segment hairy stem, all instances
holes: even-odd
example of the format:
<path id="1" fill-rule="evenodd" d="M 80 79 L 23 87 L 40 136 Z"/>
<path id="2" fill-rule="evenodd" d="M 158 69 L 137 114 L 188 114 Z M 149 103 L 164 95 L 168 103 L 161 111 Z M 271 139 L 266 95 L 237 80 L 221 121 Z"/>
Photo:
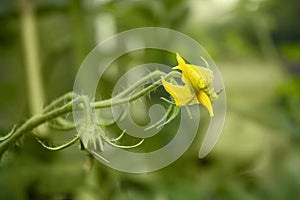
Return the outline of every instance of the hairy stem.
<path id="1" fill-rule="evenodd" d="M 29 119 L 14 132 L 12 136 L 5 140 L 0 143 L 0 158 L 1 158 L 3 154 L 11 145 L 16 143 L 19 138 L 24 134 L 32 130 L 42 124 L 61 115 L 65 114 L 72 111 L 72 107 L 73 101 L 72 101 L 54 110 L 47 113 L 41 114 L 37 114 L 33 116 Z"/>
<path id="2" fill-rule="evenodd" d="M 123 97 L 129 94 L 133 91 L 138 87 L 150 81 L 154 81 L 152 80 L 155 79 L 159 78 L 164 75 L 166 74 L 162 72 L 157 70 L 158 71 L 155 71 L 147 75 L 136 82 L 126 89 L 121 92 L 115 96 L 114 97 L 114 98 Z"/>
<path id="3" fill-rule="evenodd" d="M 74 93 L 68 93 L 64 95 L 51 103 L 44 109 L 43 113 L 34 115 L 29 119 L 22 125 L 15 130 L 12 135 L 5 140 L 0 143 L 0 159 L 4 152 L 11 146 L 16 143 L 21 136 L 31 131 L 46 122 L 54 119 L 58 117 L 66 114 L 72 112 L 73 104 L 83 99 L 74 99 L 75 96 Z M 140 80 L 144 81 L 138 81 L 138 85 L 134 84 L 130 87 L 122 92 L 120 96 L 118 95 L 110 99 L 92 103 L 90 106 L 96 109 L 105 108 L 130 102 L 135 100 L 149 93 L 157 88 L 161 85 L 161 79 L 158 80 L 141 90 L 128 97 L 129 96 L 125 96 L 135 90 L 133 89 L 141 84 L 146 83 L 151 79 L 152 80 L 165 73 L 156 71 L 149 74 L 151 75 L 144 78 Z M 178 76 L 179 72 L 172 71 L 164 76 L 165 79 Z M 76 106 L 80 109 L 85 109 L 82 107 Z"/>
<path id="4" fill-rule="evenodd" d="M 43 84 L 41 77 L 41 73 L 40 71 L 41 67 L 39 58 L 38 43 L 38 35 L 36 29 L 36 21 L 34 13 L 34 1 L 30 0 L 20 0 L 20 8 L 21 14 L 20 16 L 22 28 L 21 28 L 23 44 L 24 51 L 25 65 L 26 72 L 27 76 L 29 99 L 29 105 L 31 112 L 35 114 L 41 112 L 43 108 L 44 101 Z M 36 134 L 42 136 L 46 136 L 46 127 L 42 125 L 38 130 Z"/>
<path id="5" fill-rule="evenodd" d="M 47 106 L 44 108 L 43 113 L 45 113 L 56 108 L 57 107 L 61 106 L 61 105 L 66 103 L 72 100 L 75 96 L 74 92 L 69 92 L 64 95 L 53 101 Z"/>

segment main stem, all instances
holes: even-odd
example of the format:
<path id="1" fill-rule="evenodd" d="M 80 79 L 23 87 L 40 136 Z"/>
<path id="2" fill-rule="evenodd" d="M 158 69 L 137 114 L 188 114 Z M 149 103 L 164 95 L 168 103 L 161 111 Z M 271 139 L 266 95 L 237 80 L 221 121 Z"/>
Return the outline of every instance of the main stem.
<path id="1" fill-rule="evenodd" d="M 72 112 L 73 104 L 78 103 L 73 93 L 67 93 L 67 94 L 57 99 L 47 106 L 41 114 L 37 114 L 33 116 L 29 119 L 14 132 L 12 136 L 5 140 L 0 143 L 0 159 L 6 150 L 11 146 L 16 143 L 21 136 L 36 128 L 42 124 L 46 122 L 68 113 Z M 137 84 L 133 84 L 133 85 L 122 92 L 122 95 L 117 95 L 117 96 L 107 100 L 92 103 L 90 107 L 94 107 L 98 109 L 105 108 L 133 101 L 149 93 L 154 90 L 161 85 L 161 79 L 158 80 L 151 84 L 147 87 L 140 91 L 130 96 L 130 94 L 134 89 L 131 87 L 136 87 Z M 150 79 L 158 78 L 158 75 L 163 75 L 163 72 L 155 71 L 150 74 L 142 79 L 146 84 Z M 178 76 L 179 73 L 174 71 L 169 73 L 164 76 L 165 79 Z M 60 104 L 66 100 L 68 100 L 68 103 L 62 105 Z M 137 81 L 138 85 L 142 84 L 142 81 Z M 78 109 L 82 109 L 78 105 Z"/>
<path id="2" fill-rule="evenodd" d="M 39 56 L 38 49 L 38 43 L 36 27 L 36 22 L 34 14 L 33 1 L 31 0 L 20 0 L 21 21 L 22 29 L 21 27 L 22 33 L 23 44 L 24 50 L 25 66 L 27 77 L 29 102 L 29 106 L 32 113 L 36 114 L 41 113 L 43 109 L 44 99 L 43 86 L 41 77 Z M 38 131 L 37 130 L 38 134 L 42 135 L 46 133 L 45 127 L 40 127 Z"/>
<path id="3" fill-rule="evenodd" d="M 45 114 L 37 114 L 32 117 L 28 120 L 20 127 L 19 127 L 11 137 L 6 140 L 2 141 L 0 144 L 0 158 L 1 158 L 3 154 L 11 145 L 16 143 L 19 138 L 24 134 L 32 130 L 45 122 L 72 111 L 72 105 L 73 101 L 72 101 L 68 103 L 59 108 L 56 109 Z"/>

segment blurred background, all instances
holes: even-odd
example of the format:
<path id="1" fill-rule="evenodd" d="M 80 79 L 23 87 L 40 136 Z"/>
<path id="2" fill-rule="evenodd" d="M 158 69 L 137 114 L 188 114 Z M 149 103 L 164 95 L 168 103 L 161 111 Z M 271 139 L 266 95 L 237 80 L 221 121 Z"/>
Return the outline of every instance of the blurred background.
<path id="1" fill-rule="evenodd" d="M 300 199 L 300 40 L 300 4 L 298 0 L 283 1 L 279 0 L 158 0 L 149 1 L 129 0 L 68 0 L 21 0 L 17 1 L 1 0 L 0 5 L 0 131 L 2 136 L 9 131 L 14 124 L 23 122 L 34 113 L 40 111 L 43 105 L 72 89 L 76 73 L 85 56 L 100 42 L 116 33 L 137 27 L 154 26 L 169 28 L 179 31 L 197 40 L 209 53 L 217 65 L 223 77 L 226 88 L 227 100 L 227 117 L 223 132 L 217 144 L 211 153 L 203 159 L 198 159 L 198 152 L 203 135 L 200 128 L 198 137 L 186 153 L 178 160 L 164 169 L 146 174 L 127 174 L 113 170 L 96 161 L 91 165 L 87 152 L 79 150 L 77 145 L 60 152 L 50 152 L 42 148 L 38 142 L 29 134 L 21 139 L 2 159 L 0 166 L 0 199 L 83 199 L 87 200 L 104 199 L 130 200 L 135 199 L 174 200 L 189 199 L 247 199 Z M 114 83 L 125 71 L 108 72 L 105 81 L 107 88 L 100 89 L 102 98 L 108 98 Z M 173 57 L 150 51 L 145 57 L 141 56 L 137 62 L 146 63 L 149 57 L 153 57 L 173 67 L 176 63 Z M 64 134 L 49 130 L 58 143 L 72 137 L 72 132 Z M 115 65 L 130 67 L 131 56 L 123 56 Z M 172 126 L 165 130 L 172 133 Z"/>

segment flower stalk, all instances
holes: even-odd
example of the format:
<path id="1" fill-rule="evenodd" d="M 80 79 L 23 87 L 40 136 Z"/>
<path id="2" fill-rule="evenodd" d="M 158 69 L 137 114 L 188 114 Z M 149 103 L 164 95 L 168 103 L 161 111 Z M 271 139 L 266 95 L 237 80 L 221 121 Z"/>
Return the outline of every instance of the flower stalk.
<path id="1" fill-rule="evenodd" d="M 134 144 L 128 145 L 121 145 L 119 142 L 127 130 L 125 130 L 118 136 L 113 139 L 107 131 L 106 127 L 115 123 L 120 119 L 115 119 L 108 123 L 102 123 L 98 121 L 94 111 L 98 109 L 101 113 L 101 109 L 132 102 L 152 92 L 162 85 L 173 98 L 172 102 L 162 97 L 169 105 L 166 113 L 162 118 L 152 125 L 145 129 L 145 131 L 156 127 L 157 129 L 171 122 L 180 113 L 180 106 L 185 106 L 195 104 L 202 104 L 208 111 L 211 117 L 214 115 L 212 105 L 213 101 L 217 99 L 218 95 L 214 90 L 212 85 L 213 77 L 212 71 L 206 68 L 188 64 L 177 54 L 178 65 L 172 69 L 178 69 L 182 72 L 172 71 L 167 74 L 161 71 L 157 70 L 150 73 L 115 96 L 107 100 L 95 101 L 91 101 L 89 97 L 84 95 L 79 95 L 72 92 L 66 94 L 53 101 L 38 114 L 34 115 L 20 126 L 14 126 L 12 130 L 5 136 L 0 137 L 0 159 L 5 152 L 19 140 L 22 136 L 31 132 L 35 129 L 46 123 L 52 128 L 59 130 L 70 130 L 77 127 L 78 132 L 73 139 L 59 146 L 53 147 L 47 145 L 37 138 L 38 142 L 44 147 L 49 150 L 57 151 L 68 147 L 80 140 L 81 147 L 95 156 L 100 157 L 106 161 L 108 161 L 99 154 L 104 150 L 104 142 L 114 147 L 126 149 L 138 147 L 143 143 L 144 139 Z M 75 111 L 84 111 L 85 119 L 77 124 L 64 118 L 65 114 Z M 175 78 L 181 78 L 184 85 L 177 85 Z"/>
<path id="2" fill-rule="evenodd" d="M 43 124 L 51 122 L 53 120 L 58 119 L 68 113 L 72 112 L 73 108 L 73 104 L 79 104 L 77 103 L 87 102 L 79 98 L 75 98 L 76 95 L 72 92 L 70 92 L 62 96 L 55 100 L 45 107 L 42 113 L 34 115 L 21 125 L 13 128 L 10 133 L 5 136 L 1 137 L 0 144 L 0 159 L 6 151 L 18 141 L 22 136 L 31 132 L 38 127 Z M 117 95 L 109 99 L 100 101 L 93 102 L 89 102 L 89 106 L 95 109 L 107 108 L 113 106 L 122 104 L 134 101 L 153 91 L 161 85 L 161 78 L 168 79 L 179 76 L 179 73 L 175 71 L 166 74 L 160 71 L 155 71 L 150 73 Z M 137 87 L 144 84 L 149 84 L 148 86 L 134 93 Z M 72 144 L 78 140 L 77 136 L 67 144 L 65 144 L 64 148 Z M 76 109 L 86 109 L 87 105 L 83 106 L 77 106 Z M 53 150 L 58 150 L 59 148 L 53 147 Z M 131 147 L 137 146 L 136 144 Z M 63 128 L 64 126 L 60 127 Z"/>

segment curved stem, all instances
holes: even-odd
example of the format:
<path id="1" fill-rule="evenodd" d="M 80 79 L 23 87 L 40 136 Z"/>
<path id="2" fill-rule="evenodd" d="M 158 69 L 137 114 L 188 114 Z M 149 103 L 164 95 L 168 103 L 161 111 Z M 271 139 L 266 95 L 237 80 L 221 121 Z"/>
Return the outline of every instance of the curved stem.
<path id="1" fill-rule="evenodd" d="M 66 148 L 70 146 L 80 139 L 80 137 L 78 134 L 77 136 L 73 138 L 73 139 L 68 142 L 64 144 L 59 146 L 53 147 L 48 146 L 42 142 L 39 138 L 36 138 L 39 143 L 45 148 L 52 151 L 58 151 Z"/>
<path id="2" fill-rule="evenodd" d="M 49 122 L 48 125 L 50 128 L 63 131 L 68 131 L 74 129 L 76 126 L 74 122 L 68 121 L 68 120 L 61 117 L 57 117 L 54 121 L 55 122 Z"/>
<path id="3" fill-rule="evenodd" d="M 166 119 L 173 109 L 173 107 L 174 107 L 171 103 L 167 110 L 164 116 L 159 120 L 157 122 L 146 128 L 145 127 L 145 131 L 147 131 L 155 127 L 157 127 L 161 125 L 162 125 L 163 122 L 163 125 Z"/>
<path id="4" fill-rule="evenodd" d="M 122 104 L 125 103 L 127 103 L 135 100 L 154 90 L 161 85 L 161 79 L 158 80 L 142 90 L 136 93 L 129 97 L 118 99 L 115 100 L 115 98 L 110 99 L 93 103 L 93 107 L 98 108 L 104 108 Z M 168 78 L 177 76 L 179 73 L 180 72 L 172 71 L 164 76 L 165 79 L 169 79 Z"/>
<path id="5" fill-rule="evenodd" d="M 0 137 L 0 142 L 6 140 L 13 135 L 14 132 L 17 126 L 18 125 L 14 125 L 12 129 L 7 135 L 3 136 Z"/>
<path id="6" fill-rule="evenodd" d="M 65 114 L 72 111 L 72 107 L 73 101 L 70 102 L 54 110 L 44 114 L 37 114 L 33 116 L 29 119 L 15 131 L 13 135 L 6 140 L 2 141 L 0 144 L 0 158 L 1 158 L 4 152 L 13 144 L 24 134 L 32 130 L 42 124 L 61 115 Z"/>
<path id="7" fill-rule="evenodd" d="M 123 130 L 121 134 L 117 137 L 109 140 L 112 142 L 114 142 L 118 141 L 125 135 L 126 131 L 127 130 Z"/>
<path id="8" fill-rule="evenodd" d="M 28 119 L 24 124 L 17 128 L 13 134 L 5 140 L 0 143 L 0 159 L 4 152 L 11 146 L 16 143 L 17 140 L 24 134 L 36 128 L 42 124 L 46 122 L 56 118 L 62 115 L 72 112 L 73 103 L 77 103 L 78 99 L 74 99 L 66 103 L 65 100 L 69 100 L 71 97 L 74 98 L 74 93 L 69 93 L 57 99 L 44 109 L 44 112 L 41 114 L 37 114 Z M 158 80 L 142 90 L 136 93 L 129 97 L 119 98 L 115 97 L 107 100 L 91 103 L 91 106 L 95 108 L 105 108 L 130 102 L 135 100 L 141 97 L 154 90 L 161 85 L 161 79 Z M 180 72 L 172 71 L 164 76 L 165 80 L 166 79 L 177 76 Z M 131 92 L 133 88 L 130 87 L 122 93 L 122 96 L 126 94 Z M 150 74 L 154 77 L 158 77 L 156 76 L 160 73 L 154 72 Z M 146 77 L 148 78 L 143 81 L 148 81 L 150 77 Z M 61 103 L 65 103 L 65 104 L 58 107 Z M 81 106 L 79 109 L 83 109 Z"/>
<path id="9" fill-rule="evenodd" d="M 47 106 L 43 109 L 43 113 L 45 113 L 53 109 L 54 109 L 62 104 L 66 104 L 65 103 L 70 101 L 75 97 L 75 93 L 73 92 L 68 92 L 68 93 L 60 97 L 53 101 Z"/>
<path id="10" fill-rule="evenodd" d="M 164 75 L 165 75 L 165 73 L 157 70 L 155 71 L 150 73 L 133 84 L 129 87 L 124 90 L 112 98 L 117 98 L 122 97 L 129 94 L 133 91 L 138 87 L 148 82 L 148 81 L 152 81 L 154 79 L 159 78 Z"/>

